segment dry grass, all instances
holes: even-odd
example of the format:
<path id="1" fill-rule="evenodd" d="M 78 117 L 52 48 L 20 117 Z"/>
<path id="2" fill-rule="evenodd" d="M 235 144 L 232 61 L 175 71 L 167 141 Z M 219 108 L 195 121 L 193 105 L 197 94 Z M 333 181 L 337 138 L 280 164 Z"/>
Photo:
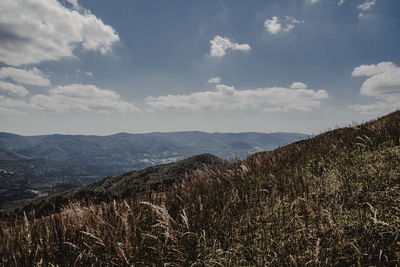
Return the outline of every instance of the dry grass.
<path id="1" fill-rule="evenodd" d="M 183 182 L 172 187 L 161 198 L 141 197 L 132 196 L 124 200 L 92 205 L 71 202 L 59 213 L 39 219 L 29 220 L 24 216 L 15 219 L 15 223 L 4 222 L 0 230 L 0 251 L 2 266 L 204 266 L 327 265 L 354 266 L 377 265 L 400 265 L 400 111 L 387 117 L 361 125 L 334 130 L 305 141 L 298 142 L 271 152 L 258 153 L 244 160 L 210 166 L 187 177 Z"/>

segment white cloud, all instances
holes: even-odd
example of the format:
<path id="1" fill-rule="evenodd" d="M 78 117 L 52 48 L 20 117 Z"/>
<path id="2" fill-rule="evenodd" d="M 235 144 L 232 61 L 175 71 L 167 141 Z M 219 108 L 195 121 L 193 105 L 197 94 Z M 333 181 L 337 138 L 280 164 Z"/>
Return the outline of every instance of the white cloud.
<path id="1" fill-rule="evenodd" d="M 279 33 L 282 29 L 282 25 L 280 24 L 279 19 L 277 16 L 273 16 L 272 19 L 268 20 L 267 19 L 264 23 L 264 27 L 272 34 L 276 34 Z"/>
<path id="2" fill-rule="evenodd" d="M 197 92 L 186 95 L 171 95 L 156 97 L 146 97 L 145 102 L 153 109 L 176 109 L 199 110 L 215 109 L 230 110 L 240 110 L 261 108 L 265 111 L 289 111 L 293 110 L 302 111 L 310 111 L 321 106 L 321 100 L 329 97 L 328 93 L 324 90 L 315 91 L 310 89 L 303 88 L 299 89 L 295 89 L 278 87 L 262 88 L 251 90 L 237 90 L 233 87 L 221 84 L 217 84 L 214 91 Z M 298 85 L 301 83 L 295 83 Z"/>
<path id="3" fill-rule="evenodd" d="M 293 82 L 290 87 L 290 88 L 295 89 L 307 89 L 308 87 L 305 83 L 299 82 Z"/>
<path id="4" fill-rule="evenodd" d="M 353 77 L 362 76 L 373 76 L 382 73 L 394 71 L 398 70 L 398 68 L 394 63 L 390 62 L 382 62 L 376 65 L 362 65 L 358 67 L 357 67 L 353 70 L 352 75 Z"/>
<path id="5" fill-rule="evenodd" d="M 344 4 L 345 0 L 341 0 L 338 2 L 338 6 L 342 6 L 340 5 Z"/>
<path id="6" fill-rule="evenodd" d="M 241 44 L 237 43 L 231 40 L 230 38 L 226 37 L 222 37 L 218 35 L 216 36 L 215 36 L 213 40 L 210 40 L 211 47 L 210 52 L 210 56 L 213 57 L 223 57 L 226 53 L 227 50 L 235 50 L 247 52 L 251 50 L 251 49 L 250 45 L 246 44 L 247 43 Z"/>
<path id="7" fill-rule="evenodd" d="M 46 86 L 50 85 L 50 81 L 46 78 L 44 76 L 41 71 L 36 68 L 28 69 L 30 70 L 19 69 L 11 67 L 4 67 L 0 69 L 0 78 L 9 78 L 19 83 L 40 86 Z"/>
<path id="8" fill-rule="evenodd" d="M 30 104 L 20 100 L 17 100 L 0 95 L 0 114 L 7 115 L 13 115 L 17 114 L 21 115 L 26 114 L 25 110 L 34 109 L 35 107 Z"/>
<path id="9" fill-rule="evenodd" d="M 350 105 L 351 108 L 362 113 L 379 113 L 383 111 L 391 111 L 400 107 L 400 68 L 391 62 L 382 62 L 376 65 L 362 65 L 354 69 L 352 73 L 352 77 L 364 76 L 368 77 L 363 83 L 360 90 L 360 94 L 375 98 L 375 102 L 370 104 L 362 105 Z"/>
<path id="10" fill-rule="evenodd" d="M 376 0 L 369 0 L 371 1 L 366 1 L 362 4 L 358 5 L 357 8 L 363 11 L 366 11 L 370 9 L 376 4 Z"/>
<path id="11" fill-rule="evenodd" d="M 358 16 L 360 19 L 366 17 L 367 17 L 364 12 L 368 11 L 369 10 L 376 4 L 376 0 L 369 0 L 368 2 L 368 0 L 366 1 L 362 4 L 358 5 L 357 8 L 361 10 L 361 11 Z"/>
<path id="12" fill-rule="evenodd" d="M 121 100 L 119 95 L 114 91 L 101 89 L 93 85 L 71 84 L 73 85 L 57 86 L 56 88 L 49 90 L 50 95 L 36 95 L 31 97 L 30 103 L 36 107 L 45 110 L 61 112 L 80 110 L 93 110 L 99 112 L 118 111 L 122 112 L 139 111 L 132 103 Z"/>
<path id="13" fill-rule="evenodd" d="M 29 102 L 13 99 L 0 95 L 0 114 L 25 114 L 36 110 L 60 112 L 77 111 L 95 111 L 99 113 L 107 113 L 113 111 L 123 112 L 140 111 L 132 103 L 121 100 L 119 95 L 115 91 L 109 90 L 101 89 L 93 85 L 71 84 L 72 85 L 58 86 L 50 90 L 49 91 L 49 95 L 35 95 L 30 97 Z"/>
<path id="14" fill-rule="evenodd" d="M 21 96 L 25 96 L 26 95 L 30 93 L 22 86 L 21 86 L 6 82 L 0 80 L 0 90 L 5 91 L 12 94 Z"/>
<path id="15" fill-rule="evenodd" d="M 298 24 L 302 23 L 304 22 L 298 20 L 293 17 L 287 16 L 284 17 L 284 19 L 280 19 L 276 16 L 274 16 L 270 19 L 265 20 L 264 25 L 264 26 L 268 32 L 274 35 L 280 33 L 287 33 L 294 29 L 297 23 Z"/>
<path id="16" fill-rule="evenodd" d="M 399 106 L 400 104 L 400 67 L 396 71 L 386 72 L 374 75 L 366 80 L 363 84 L 360 91 L 361 94 L 380 98 L 395 98 L 399 99 Z"/>
<path id="17" fill-rule="evenodd" d="M 221 83 L 221 78 L 219 77 L 213 77 L 215 78 L 210 78 L 208 81 L 208 83 L 213 83 L 217 84 Z"/>
<path id="18" fill-rule="evenodd" d="M 29 106 L 29 104 L 23 101 L 19 100 L 17 100 L 2 96 L 1 94 L 0 96 L 0 106 L 3 107 L 8 108 L 25 107 Z"/>
<path id="19" fill-rule="evenodd" d="M 58 60 L 64 57 L 74 57 L 73 51 L 76 47 L 81 46 L 86 50 L 98 51 L 103 54 L 111 51 L 112 45 L 119 41 L 119 36 L 111 26 L 105 24 L 98 18 L 87 10 L 80 12 L 66 7 L 56 0 L 2 0 L 0 3 L 0 62 L 15 66 L 38 63 L 48 60 Z M 76 2 L 71 0 L 70 2 L 74 4 Z"/>
<path id="20" fill-rule="evenodd" d="M 320 1 L 318 0 L 307 0 L 305 1 L 311 4 L 314 4 Z"/>

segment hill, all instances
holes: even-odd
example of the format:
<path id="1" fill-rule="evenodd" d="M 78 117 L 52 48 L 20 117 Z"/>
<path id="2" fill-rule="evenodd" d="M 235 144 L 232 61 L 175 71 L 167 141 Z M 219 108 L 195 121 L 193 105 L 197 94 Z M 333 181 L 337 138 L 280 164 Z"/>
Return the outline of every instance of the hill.
<path id="1" fill-rule="evenodd" d="M 186 175 L 203 168 L 206 165 L 212 164 L 222 161 L 219 158 L 210 154 L 202 154 L 183 160 L 167 164 L 153 166 L 140 170 L 133 171 L 116 176 L 107 177 L 77 190 L 77 192 L 88 191 L 98 192 L 99 191 L 106 191 L 115 195 L 130 189 L 135 188 L 149 187 L 155 190 L 160 186 L 168 186 L 178 181 Z"/>
<path id="2" fill-rule="evenodd" d="M 136 195 L 149 193 L 154 196 L 155 193 L 162 193 L 174 184 L 180 182 L 185 176 L 203 168 L 206 165 L 222 162 L 219 158 L 209 154 L 202 154 L 187 159 L 176 162 L 148 167 L 141 170 L 137 170 L 115 176 L 109 176 L 76 189 L 61 193 L 18 207 L 14 212 L 18 213 L 35 211 L 35 216 L 39 217 L 61 209 L 65 205 L 72 201 L 77 201 L 93 203 L 98 203 L 104 201 L 110 201 L 114 199 L 123 199 L 127 197 L 133 197 Z"/>
<path id="3" fill-rule="evenodd" d="M 256 153 L 244 160 L 230 163 L 224 161 L 218 162 L 192 174 L 166 190 L 164 199 L 153 199 L 145 194 L 129 196 L 119 200 L 94 204 L 79 202 L 72 202 L 60 212 L 40 219 L 30 220 L 27 215 L 14 222 L 4 222 L 0 236 L 0 253 L 3 265 L 15 264 L 32 266 L 39 263 L 47 265 L 160 266 L 166 265 L 181 266 L 282 266 L 295 265 L 378 266 L 395 266 L 400 264 L 400 204 L 400 110 L 376 120 L 330 131 L 310 139 L 297 142 L 273 151 Z"/>

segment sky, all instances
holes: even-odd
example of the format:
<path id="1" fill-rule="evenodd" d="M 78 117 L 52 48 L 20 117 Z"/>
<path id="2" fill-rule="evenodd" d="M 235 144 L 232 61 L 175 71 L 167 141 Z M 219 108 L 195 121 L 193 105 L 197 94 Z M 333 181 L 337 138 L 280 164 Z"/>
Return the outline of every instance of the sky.
<path id="1" fill-rule="evenodd" d="M 333 128 L 373 119 L 400 108 L 400 1 L 395 0 L 175 0 L 0 0 L 0 131 L 28 135 L 51 134 L 82 134 L 107 135 L 122 132 L 136 133 L 182 131 L 233 132 L 294 132 L 317 134 Z"/>

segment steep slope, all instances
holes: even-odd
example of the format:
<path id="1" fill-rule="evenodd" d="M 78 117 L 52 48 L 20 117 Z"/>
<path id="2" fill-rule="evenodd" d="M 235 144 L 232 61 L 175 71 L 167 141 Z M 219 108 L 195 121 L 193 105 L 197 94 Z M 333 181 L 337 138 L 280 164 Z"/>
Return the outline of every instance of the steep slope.
<path id="1" fill-rule="evenodd" d="M 38 263 L 58 265 L 106 265 L 135 266 L 261 266 L 318 265 L 355 266 L 397 266 L 400 262 L 400 110 L 374 121 L 331 131 L 272 151 L 257 153 L 244 160 L 231 163 L 220 162 L 193 173 L 165 192 L 165 198 L 153 199 L 145 194 L 99 204 L 72 203 L 59 213 L 42 219 L 31 221 L 23 218 L 0 233 L 0 243 L 6 245 L 0 248 L 3 264 L 34 265 Z"/>

